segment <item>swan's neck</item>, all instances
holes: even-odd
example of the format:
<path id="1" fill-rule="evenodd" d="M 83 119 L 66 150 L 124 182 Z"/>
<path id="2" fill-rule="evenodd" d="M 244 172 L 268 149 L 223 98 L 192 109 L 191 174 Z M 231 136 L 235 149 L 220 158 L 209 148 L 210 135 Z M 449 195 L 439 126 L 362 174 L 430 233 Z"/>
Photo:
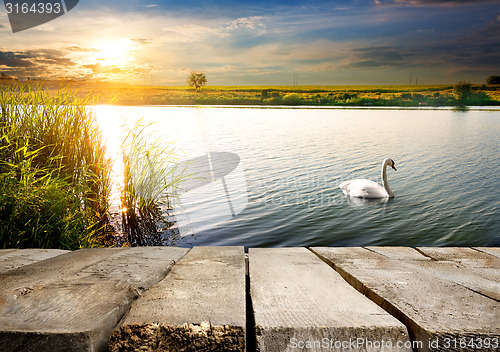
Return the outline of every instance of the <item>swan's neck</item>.
<path id="1" fill-rule="evenodd" d="M 387 174 L 386 170 L 387 168 L 387 164 L 385 163 L 383 163 L 382 168 L 382 176 L 383 186 L 390 198 L 394 198 L 394 194 L 390 188 L 387 179 Z"/>

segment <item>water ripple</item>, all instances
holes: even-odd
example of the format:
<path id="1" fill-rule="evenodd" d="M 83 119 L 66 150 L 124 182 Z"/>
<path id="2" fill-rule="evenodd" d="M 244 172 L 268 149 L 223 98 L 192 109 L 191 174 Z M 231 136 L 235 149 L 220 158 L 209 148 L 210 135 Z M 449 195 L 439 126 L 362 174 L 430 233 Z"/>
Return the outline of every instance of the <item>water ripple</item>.
<path id="1" fill-rule="evenodd" d="M 386 245 L 420 246 L 451 245 L 484 246 L 500 244 L 500 176 L 499 149 L 500 113 L 475 110 L 459 114 L 448 110 L 282 109 L 241 109 L 231 108 L 207 109 L 177 108 L 163 115 L 189 119 L 191 115 L 202 116 L 210 130 L 204 136 L 212 150 L 232 152 L 239 155 L 245 172 L 249 202 L 246 209 L 229 221 L 185 239 L 185 245 L 204 244 L 258 246 L 335 246 Z M 387 202 L 350 200 L 343 196 L 338 184 L 348 179 L 365 178 L 380 182 L 380 163 L 386 157 L 393 157 L 399 171 L 388 170 L 389 183 L 397 198 Z M 220 200 L 216 194 L 213 199 L 198 199 L 196 206 Z M 217 216 L 215 207 L 206 217 Z M 149 111 L 142 109 L 140 113 L 146 116 Z"/>

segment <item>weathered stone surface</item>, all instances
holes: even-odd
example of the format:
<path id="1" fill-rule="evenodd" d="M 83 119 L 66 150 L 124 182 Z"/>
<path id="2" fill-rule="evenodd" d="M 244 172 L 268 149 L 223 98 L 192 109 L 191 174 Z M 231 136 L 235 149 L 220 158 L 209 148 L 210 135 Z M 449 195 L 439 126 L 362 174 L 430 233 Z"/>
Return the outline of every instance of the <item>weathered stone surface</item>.
<path id="1" fill-rule="evenodd" d="M 17 251 L 20 249 L 0 249 L 0 256 L 2 256 L 8 253 L 15 252 L 13 251 Z"/>
<path id="2" fill-rule="evenodd" d="M 400 247 L 367 247 L 367 249 L 377 252 L 390 258 L 396 260 L 402 260 L 407 266 L 411 265 L 415 265 L 420 269 L 425 271 L 431 281 L 435 278 L 448 280 L 464 286 L 474 291 L 482 294 L 495 300 L 500 301 L 500 265 L 500 259 L 485 253 L 476 251 L 470 248 L 458 248 L 450 247 L 442 248 L 438 247 L 420 248 L 415 249 Z"/>
<path id="3" fill-rule="evenodd" d="M 0 251 L 0 273 L 2 273 L 19 268 L 19 267 L 30 264 L 57 256 L 68 252 L 70 252 L 66 250 L 52 249 L 5 249 Z"/>
<path id="4" fill-rule="evenodd" d="M 490 254 L 470 248 L 456 247 L 422 247 L 416 249 L 433 260 L 431 266 L 433 273 L 441 277 L 446 278 L 500 302 L 500 258 Z"/>
<path id="5" fill-rule="evenodd" d="M 473 249 L 495 256 L 499 258 L 500 258 L 500 247 L 473 247 Z"/>
<path id="6" fill-rule="evenodd" d="M 488 248 L 484 248 L 485 251 L 478 250 L 466 247 L 418 247 L 417 250 L 424 255 L 436 261 L 442 262 L 446 261 L 453 262 L 464 268 L 493 268 L 497 269 L 500 268 L 500 258 L 488 253 Z"/>
<path id="7" fill-rule="evenodd" d="M 180 261 L 175 265 L 167 277 L 149 290 L 133 304 L 131 309 L 115 332 L 110 340 L 109 347 L 111 351 L 243 351 L 245 347 L 246 308 L 245 303 L 245 256 L 243 247 L 195 247 Z"/>
<path id="8" fill-rule="evenodd" d="M 186 253 L 187 249 L 164 247 L 150 248 L 138 248 L 88 249 L 71 252 L 0 274 L 0 351 L 96 351 L 105 349 L 109 337 L 116 325 L 135 299 L 147 288 L 163 279 L 174 263 Z"/>
<path id="9" fill-rule="evenodd" d="M 249 249 L 250 291 L 255 320 L 257 345 L 258 350 L 277 352 L 302 350 L 315 351 L 367 350 L 369 351 L 382 350 L 376 343 L 392 341 L 394 348 L 390 350 L 412 350 L 403 344 L 410 342 L 406 328 L 398 321 L 354 289 L 334 270 L 306 248 L 275 248 L 273 249 Z M 402 345 L 396 348 L 398 342 Z"/>
<path id="10" fill-rule="evenodd" d="M 417 350 L 450 351 L 487 350 L 497 350 L 500 343 L 500 305 L 496 298 L 498 294 L 496 283 L 485 277 L 470 275 L 454 260 L 437 261 L 439 251 L 434 251 L 432 255 L 430 250 L 424 255 L 415 250 L 405 248 L 383 247 L 370 247 L 369 249 L 359 248 L 312 248 L 314 252 L 332 264 L 343 277 L 360 291 L 401 321 L 407 326 L 413 340 L 422 343 Z M 454 257 L 448 253 L 446 259 Z M 485 341 L 489 341 L 489 346 L 485 346 Z"/>

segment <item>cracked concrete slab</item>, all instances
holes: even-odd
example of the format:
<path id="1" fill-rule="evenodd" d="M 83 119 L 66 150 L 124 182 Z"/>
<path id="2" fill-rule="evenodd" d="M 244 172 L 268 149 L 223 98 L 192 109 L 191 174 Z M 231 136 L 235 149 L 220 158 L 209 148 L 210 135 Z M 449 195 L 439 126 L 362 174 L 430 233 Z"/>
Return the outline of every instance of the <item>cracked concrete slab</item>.
<path id="1" fill-rule="evenodd" d="M 194 247 L 184 258 L 175 265 L 167 277 L 149 290 L 138 300 L 133 305 L 111 337 L 109 344 L 109 351 L 243 351 L 245 346 L 246 311 L 245 266 L 245 255 L 243 247 Z"/>
<path id="2" fill-rule="evenodd" d="M 410 342 L 407 330 L 403 324 L 354 289 L 334 270 L 306 248 L 284 248 L 258 249 L 250 248 L 249 255 L 250 291 L 255 319 L 257 346 L 258 351 L 274 352 L 293 351 L 302 348 L 308 351 L 329 351 L 360 350 L 374 351 L 384 349 L 372 345 L 383 341 L 392 346 L 391 351 L 412 351 L 404 344 Z"/>
<path id="3" fill-rule="evenodd" d="M 475 274 L 467 274 L 467 270 L 462 270 L 454 260 L 438 261 L 428 252 L 427 256 L 413 249 L 389 247 L 351 248 L 315 248 L 311 249 L 329 263 L 351 284 L 402 322 L 408 327 L 412 340 L 422 342 L 421 351 L 442 351 L 497 350 L 499 345 L 490 343 L 487 349 L 483 341 L 500 341 L 500 304 L 495 298 L 499 295 L 497 283 Z"/>
<path id="4" fill-rule="evenodd" d="M 167 247 L 136 248 L 102 248 L 78 250 L 64 254 L 0 274 L 1 287 L 0 296 L 0 351 L 68 351 L 98 351 L 106 348 L 109 336 L 123 315 L 138 296 L 152 285 L 164 278 L 172 265 L 186 253 L 187 249 Z"/>

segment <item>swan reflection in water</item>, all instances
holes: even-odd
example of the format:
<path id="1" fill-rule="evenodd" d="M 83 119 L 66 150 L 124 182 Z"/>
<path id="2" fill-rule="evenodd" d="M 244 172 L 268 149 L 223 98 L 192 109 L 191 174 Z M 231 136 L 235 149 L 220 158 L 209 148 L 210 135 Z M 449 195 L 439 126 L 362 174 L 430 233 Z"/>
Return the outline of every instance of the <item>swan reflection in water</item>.
<path id="1" fill-rule="evenodd" d="M 373 205 L 385 205 L 393 201 L 393 198 L 368 198 L 350 197 L 346 196 L 347 202 L 349 205 L 357 207 Z"/>

